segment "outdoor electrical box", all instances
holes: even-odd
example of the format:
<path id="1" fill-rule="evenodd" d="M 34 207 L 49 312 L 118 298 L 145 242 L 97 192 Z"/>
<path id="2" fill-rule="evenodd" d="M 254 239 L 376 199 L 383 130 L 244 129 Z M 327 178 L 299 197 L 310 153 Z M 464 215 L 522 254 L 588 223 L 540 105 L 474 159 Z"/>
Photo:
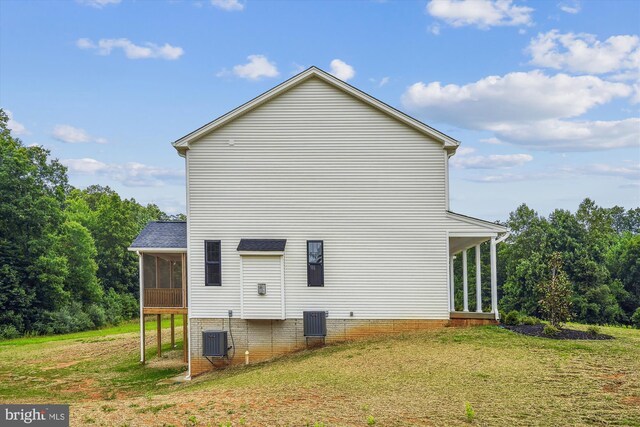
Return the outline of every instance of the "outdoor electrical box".
<path id="1" fill-rule="evenodd" d="M 327 335 L 326 320 L 326 311 L 304 311 L 303 314 L 304 336 L 307 337 L 324 337 Z"/>
<path id="2" fill-rule="evenodd" d="M 266 284 L 264 283 L 259 283 L 257 284 L 258 290 L 258 295 L 266 295 Z"/>
<path id="3" fill-rule="evenodd" d="M 227 331 L 203 331 L 203 356 L 212 357 L 227 357 L 228 346 Z"/>

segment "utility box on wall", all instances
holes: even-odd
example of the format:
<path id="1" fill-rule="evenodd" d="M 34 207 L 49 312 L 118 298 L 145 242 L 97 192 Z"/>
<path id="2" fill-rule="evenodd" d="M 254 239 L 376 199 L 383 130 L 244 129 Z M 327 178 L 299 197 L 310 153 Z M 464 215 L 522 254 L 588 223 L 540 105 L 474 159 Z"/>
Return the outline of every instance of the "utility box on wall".
<path id="1" fill-rule="evenodd" d="M 203 352 L 203 356 L 214 357 L 226 357 L 227 355 L 228 348 L 227 331 L 203 331 L 203 339 L 202 344 Z"/>

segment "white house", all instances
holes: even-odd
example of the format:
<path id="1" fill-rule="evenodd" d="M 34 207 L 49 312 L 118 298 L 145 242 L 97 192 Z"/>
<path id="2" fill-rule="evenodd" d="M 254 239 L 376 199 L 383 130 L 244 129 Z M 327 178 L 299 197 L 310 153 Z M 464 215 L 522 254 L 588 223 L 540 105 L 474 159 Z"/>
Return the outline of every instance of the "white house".
<path id="1" fill-rule="evenodd" d="M 186 161 L 187 219 L 186 223 L 151 223 L 130 247 L 141 255 L 141 314 L 181 314 L 188 318 L 190 375 L 198 374 L 219 364 L 244 361 L 248 350 L 251 362 L 300 348 L 320 336 L 330 342 L 364 335 L 454 324 L 483 324 L 497 321 L 496 244 L 508 232 L 503 226 L 449 211 L 448 161 L 459 146 L 459 142 L 313 66 L 259 96 L 172 143 Z M 480 243 L 490 240 L 491 276 L 466 278 L 467 251 L 480 263 Z M 464 283 L 452 283 L 453 259 L 465 261 Z M 462 311 L 455 311 L 453 288 L 463 287 Z M 483 280 L 486 287 L 476 294 L 478 301 L 468 301 L 468 288 L 480 289 Z M 478 303 L 481 292 L 491 292 L 491 307 Z"/>

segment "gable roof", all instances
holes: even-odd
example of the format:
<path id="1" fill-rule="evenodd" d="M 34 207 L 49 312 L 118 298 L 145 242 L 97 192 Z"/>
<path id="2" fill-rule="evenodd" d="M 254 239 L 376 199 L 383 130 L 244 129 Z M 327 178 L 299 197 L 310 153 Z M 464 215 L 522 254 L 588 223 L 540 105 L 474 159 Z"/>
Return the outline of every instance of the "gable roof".
<path id="1" fill-rule="evenodd" d="M 508 231 L 507 227 L 499 224 L 477 218 L 457 213 L 447 210 L 446 213 L 448 220 L 454 222 L 463 223 L 479 227 L 485 230 L 498 233 L 503 233 Z"/>
<path id="2" fill-rule="evenodd" d="M 296 75 L 244 104 L 197 129 L 172 143 L 181 155 L 189 148 L 189 144 L 207 134 L 267 102 L 310 78 L 317 78 L 369 105 L 426 135 L 442 143 L 445 148 L 456 150 L 460 142 L 449 136 L 398 110 L 356 88 L 326 72 L 314 66 Z"/>
<path id="3" fill-rule="evenodd" d="M 187 229 L 185 221 L 152 221 L 147 224 L 130 246 L 129 250 L 139 250 L 166 249 L 187 250 Z"/>

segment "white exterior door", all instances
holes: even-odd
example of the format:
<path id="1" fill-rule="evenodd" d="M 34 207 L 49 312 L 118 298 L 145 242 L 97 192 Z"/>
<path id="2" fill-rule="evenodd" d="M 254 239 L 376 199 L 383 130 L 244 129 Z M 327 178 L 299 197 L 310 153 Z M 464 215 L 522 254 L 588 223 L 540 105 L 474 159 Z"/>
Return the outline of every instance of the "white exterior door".
<path id="1" fill-rule="evenodd" d="M 285 319 L 284 302 L 284 261 L 283 256 L 244 255 L 241 262 L 242 274 L 241 295 L 242 307 L 241 318 L 246 319 Z"/>

